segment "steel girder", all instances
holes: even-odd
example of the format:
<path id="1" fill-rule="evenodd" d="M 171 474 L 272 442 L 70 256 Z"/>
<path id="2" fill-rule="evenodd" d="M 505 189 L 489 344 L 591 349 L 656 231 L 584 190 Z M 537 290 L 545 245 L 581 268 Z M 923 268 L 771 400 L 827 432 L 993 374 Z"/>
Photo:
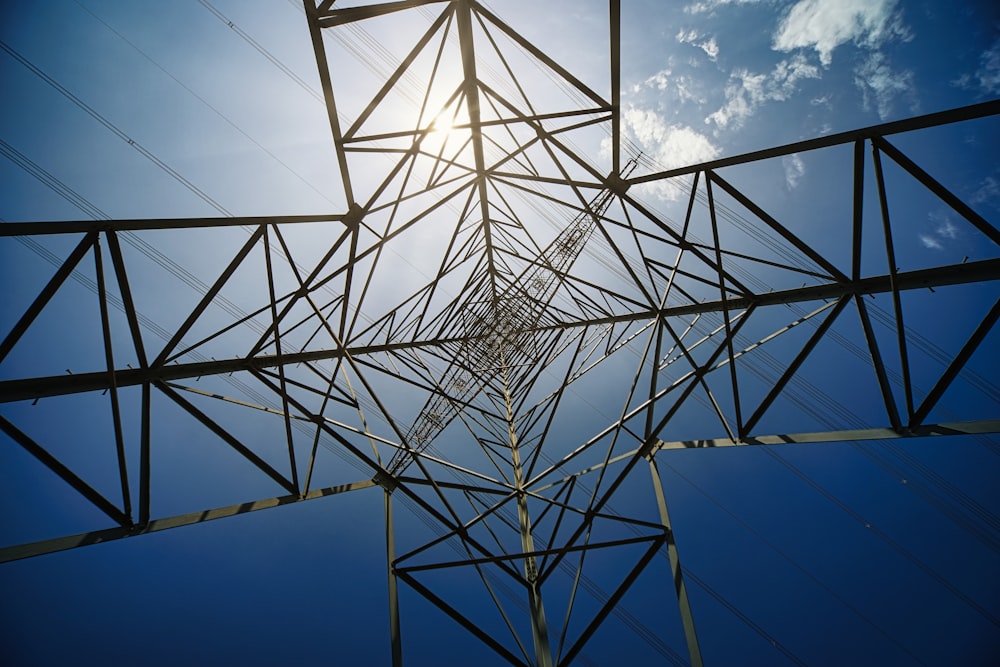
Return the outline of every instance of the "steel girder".
<path id="1" fill-rule="evenodd" d="M 620 6 L 611 1 L 608 93 L 596 92 L 475 0 L 390 2 L 346 9 L 307 0 L 305 6 L 347 205 L 342 213 L 315 216 L 15 223 L 0 226 L 3 242 L 65 238 L 73 245 L 0 343 L 2 431 L 105 515 L 112 527 L 0 549 L 0 561 L 13 560 L 377 486 L 385 492 L 392 656 L 396 665 L 404 656 L 397 584 L 402 581 L 512 664 L 569 664 L 659 553 L 667 555 L 691 663 L 700 664 L 700 648 L 657 463 L 664 450 L 997 433 L 996 414 L 956 422 L 938 407 L 956 382 L 983 379 L 970 361 L 1000 319 L 1000 257 L 902 270 L 895 261 L 887 162 L 996 246 L 1000 231 L 888 138 L 998 115 L 1000 100 L 662 172 L 623 176 L 620 112 Z M 176 516 L 153 516 L 150 451 L 159 412 L 169 406 L 262 473 L 273 491 L 248 502 Z M 849 149 L 847 211 L 840 233 L 851 238 L 846 262 L 805 239 L 803 220 L 778 220 L 727 174 L 787 154 Z M 146 247 L 159 231 L 228 231 L 229 256 L 175 325 L 164 329 L 149 316 L 156 303 L 134 295 Z M 802 368 L 840 337 L 847 317 L 855 319 L 853 344 L 882 404 L 862 414 L 863 424 L 819 420 L 816 430 L 783 429 L 778 407 L 802 393 Z M 118 498 L 88 482 L 36 435 L 22 405 L 77 396 L 100 397 L 110 412 Z M 324 35 L 415 11 L 428 18 L 405 58 L 346 116 Z M 985 286 L 972 331 L 925 388 L 913 379 L 911 356 L 918 343 L 905 302 L 908 294 L 960 286 Z M 22 370 L 18 352 L 35 353 L 30 334 L 74 279 L 95 291 L 100 350 L 66 375 Z M 634 554 L 634 560 L 579 631 L 569 622 L 589 554 L 604 550 Z M 543 316 L 518 320 L 523 330 L 498 336 L 468 324 L 469 312 L 502 306 L 511 289 L 527 304 L 540 266 L 554 275 L 554 297 L 537 301 Z M 507 627 L 485 627 L 422 577 L 439 570 L 471 572 Z M 583 409 L 574 392 L 591 392 L 625 365 L 630 379 L 615 385 L 616 415 L 566 439 L 567 415 Z M 430 520 L 437 535 L 398 554 L 392 503 L 400 497 Z M 427 230 L 433 228 L 431 258 L 420 263 L 427 282 L 399 290 L 388 252 L 428 242 Z M 560 267 L 548 250 L 559 227 L 582 215 L 593 219 L 594 239 Z M 426 450 L 407 437 L 415 405 L 428 405 L 445 401 L 453 416 Z M 650 469 L 657 506 L 625 516 L 612 507 L 640 466 Z M 686 202 L 683 221 L 672 221 L 635 194 L 645 184 L 679 182 Z M 334 449 L 360 466 L 362 475 L 315 487 L 315 466 Z M 538 66 L 566 93 L 535 101 L 517 71 L 518 63 Z M 522 639 L 502 591 L 513 583 L 528 602 L 531 640 Z M 570 581 L 566 616 L 561 625 L 543 612 L 543 601 L 560 577 Z M 279 444 L 261 442 L 232 415 L 246 412 L 276 421 Z M 714 420 L 697 439 L 677 436 L 675 426 L 697 403 Z M 603 167 L 574 146 L 598 131 L 611 136 L 610 164 Z M 733 241 L 735 228 L 745 221 L 765 236 L 771 251 L 747 252 Z M 252 270 L 258 277 L 250 296 L 237 303 L 234 288 Z M 406 97 L 416 111 L 401 118 L 391 112 Z M 747 381 L 762 359 L 774 366 L 755 382 Z M 401 451 L 409 467 L 390 469 L 387 462 Z M 605 192 L 612 205 L 597 211 L 592 202 Z M 136 422 L 139 436 L 129 441 L 123 422 Z M 130 460 L 140 461 L 137 500 Z M 881 271 L 865 260 L 874 252 L 884 260 Z M 474 359 L 458 351 L 472 344 L 482 352 Z M 877 213 L 864 204 L 874 185 Z M 459 558 L 441 557 L 442 544 L 454 548 Z M 764 290 L 755 269 L 776 286 Z"/>

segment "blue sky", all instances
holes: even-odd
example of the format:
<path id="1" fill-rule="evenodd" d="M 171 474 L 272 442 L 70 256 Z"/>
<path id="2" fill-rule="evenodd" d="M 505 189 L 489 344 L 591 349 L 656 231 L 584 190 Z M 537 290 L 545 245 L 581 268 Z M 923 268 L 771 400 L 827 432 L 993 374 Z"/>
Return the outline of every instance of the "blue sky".
<path id="1" fill-rule="evenodd" d="M 998 443 L 996 435 L 936 439 L 660 452 L 658 459 L 707 664 L 993 664 L 1000 653 Z M 342 213 L 347 205 L 304 16 L 296 2 L 115 3 L 80 0 L 0 8 L 0 77 L 7 102 L 0 111 L 0 220 L 25 221 Z M 0 570 L 0 661 L 11 664 L 270 664 L 323 660 L 345 665 L 389 664 L 382 492 L 373 489 L 3 565 Z M 846 0 L 656 2 L 622 2 L 622 126 L 628 149 L 642 150 L 637 175 L 996 99 L 1000 92 L 1000 11 L 989 2 Z M 790 155 L 719 172 L 843 269 L 850 267 L 850 146 Z M 154 396 L 154 517 L 171 515 L 273 496 L 276 491 L 162 394 Z M 877 384 L 866 361 L 853 352 L 864 335 L 845 312 L 789 391 L 760 422 L 761 434 L 886 426 Z M 124 242 L 146 336 L 177 326 L 248 236 L 234 229 L 136 234 Z M 110 498 L 119 497 L 108 398 L 95 394 L 5 403 L 0 411 Z M 104 360 L 89 258 L 0 367 L 0 380 L 102 369 Z M 578 664 L 659 664 L 685 649 L 666 558 L 657 556 L 582 653 Z M 107 527 L 105 518 L 3 435 L 0 444 L 0 524 L 6 545 Z M 494 1 L 488 7 L 599 95 L 609 96 L 607 3 Z M 997 258 L 997 246 L 898 169 L 888 168 L 897 263 L 902 271 Z M 991 118 L 890 140 L 989 221 L 1000 218 L 1000 126 Z M 999 295 L 995 282 L 904 294 L 916 385 L 925 393 Z M 650 377 L 640 358 L 648 333 L 637 325 L 612 332 L 637 337 L 574 386 L 554 419 L 551 456 L 562 456 L 640 403 L 625 396 L 633 376 Z M 435 8 L 377 21 L 328 44 L 333 84 L 345 125 L 352 123 L 388 66 L 400 60 L 434 17 Z M 451 208 L 389 242 L 361 310 L 375 320 L 437 271 Z M 505 664 L 414 592 L 402 586 L 403 639 L 408 664 Z M 55 269 L 48 257 L 66 257 L 80 237 L 52 236 L 31 243 L 0 237 L 0 332 L 8 331 Z M 1000 399 L 995 383 L 1000 337 L 994 329 L 930 417 L 941 422 L 996 418 Z M 412 423 L 426 396 L 376 367 L 349 371 L 367 412 L 367 424 L 343 405 L 328 408 L 330 419 L 392 439 L 387 420 L 370 401 L 380 395 L 402 424 Z M 259 245 L 191 335 L 207 335 L 267 301 Z M 278 466 L 285 426 L 268 413 L 215 405 L 213 415 Z M 570 635 L 626 574 L 641 548 L 594 554 L 584 571 L 595 588 L 579 596 Z M 745 400 L 760 399 L 779 365 L 804 344 L 811 322 L 762 347 L 741 370 Z M 479 621 L 502 629 L 476 574 L 467 570 L 421 580 Z M 665 441 L 727 434 L 710 403 L 699 394 L 660 433 Z M 674 225 L 685 216 L 687 178 L 636 185 L 629 193 Z M 607 243 L 597 238 L 575 266 L 578 275 L 635 297 Z M 505 43 L 540 110 L 574 102 L 529 56 Z M 324 439 L 316 470 L 316 486 L 367 480 L 371 472 Z M 655 522 L 655 503 L 646 468 L 639 466 L 614 498 L 614 511 Z M 871 163 L 866 181 L 864 275 L 886 272 Z M 512 203 L 537 228 L 513 230 L 511 239 L 543 243 L 555 236 L 569 209 Z M 720 232 L 729 249 L 769 257 L 786 252 L 742 225 L 746 212 L 723 219 Z M 239 373 L 189 382 L 191 388 L 257 403 L 268 401 L 253 377 Z M 265 316 L 181 356 L 181 362 L 225 357 L 256 339 Z M 300 265 L 313 266 L 333 240 L 328 225 L 289 229 L 286 240 Z M 777 306 L 746 324 L 744 348 L 824 303 Z M 610 170 L 610 137 L 605 125 L 567 133 L 579 152 L 603 174 Z M 398 549 L 414 548 L 435 536 L 412 503 L 396 501 Z M 492 475 L 454 426 L 435 443 L 446 459 Z M 372 195 L 386 164 L 357 154 L 350 162 L 358 201 Z M 130 470 L 136 474 L 140 391 L 122 390 Z M 402 85 L 398 104 L 364 128 L 406 126 L 415 112 Z M 118 366 L 137 365 L 123 314 L 112 312 Z M 761 290 L 797 287 L 806 279 L 798 273 L 758 267 Z M 871 299 L 880 343 L 892 349 L 891 299 Z M 549 616 L 561 622 L 571 576 L 552 577 Z M 573 364 L 562 355 L 529 396 L 539 401 Z M 393 449 L 345 429 L 351 443 L 390 457 Z M 369 217 L 371 238 L 399 223 L 382 212 Z M 644 251 L 669 264 L 671 245 L 649 239 Z M 725 411 L 734 403 L 721 376 L 711 384 Z M 712 234 L 701 208 L 690 231 L 703 240 Z M 293 290 L 292 268 L 276 266 L 278 287 Z M 609 521 L 594 536 L 617 539 L 626 531 Z M 708 319 L 691 325 L 694 339 L 722 324 Z M 442 285 L 459 294 L 465 274 L 459 270 Z M 440 141 L 446 150 L 464 140 L 458 129 Z M 482 79 L 504 79 L 497 59 Z M 524 600 L 503 594 L 505 607 L 516 612 Z M 295 445 L 308 451 L 311 437 L 299 430 Z M 400 210 L 410 214 L 426 201 L 417 196 Z M 443 78 L 456 75 L 456 61 L 445 59 Z M 661 377 L 687 363 L 676 354 Z M 590 355 L 608 342 L 593 332 Z M 898 387 L 899 359 L 886 359 Z M 561 292 L 561 307 L 584 309 Z M 290 378 L 317 382 L 301 367 Z M 631 207 L 608 216 L 639 216 Z"/>
<path id="2" fill-rule="evenodd" d="M 634 109 L 634 131 L 650 133 L 640 117 L 691 135 L 691 144 L 700 146 L 693 159 L 773 144 L 937 110 L 997 95 L 996 19 L 985 2 L 946 7 L 935 3 L 837 2 L 707 2 L 689 4 L 663 21 L 643 20 L 640 13 L 633 14 L 631 27 L 645 38 L 625 43 L 629 51 L 626 98 Z M 672 43 L 665 54 L 643 46 L 653 40 Z"/>

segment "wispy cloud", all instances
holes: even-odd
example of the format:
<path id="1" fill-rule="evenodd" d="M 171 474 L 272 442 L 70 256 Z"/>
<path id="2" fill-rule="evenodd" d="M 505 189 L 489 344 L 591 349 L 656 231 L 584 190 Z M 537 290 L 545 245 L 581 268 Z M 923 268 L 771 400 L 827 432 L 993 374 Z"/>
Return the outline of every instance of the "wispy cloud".
<path id="1" fill-rule="evenodd" d="M 978 69 L 973 74 L 966 73 L 953 82 L 957 86 L 968 89 L 978 89 L 982 94 L 989 95 L 1000 94 L 1000 38 L 996 39 L 990 48 L 980 54 Z"/>
<path id="2" fill-rule="evenodd" d="M 708 56 L 713 62 L 717 59 L 719 52 L 719 48 L 715 37 L 714 36 L 708 40 L 698 43 L 697 46 L 703 50 Z"/>
<path id="3" fill-rule="evenodd" d="M 683 44 L 690 44 L 704 51 L 711 61 L 716 61 L 719 53 L 719 47 L 715 35 L 705 40 L 705 35 L 693 29 L 685 30 L 681 29 L 676 36 L 677 41 Z"/>
<path id="4" fill-rule="evenodd" d="M 690 14 L 699 14 L 711 12 L 721 6 L 733 4 L 755 4 L 761 0 L 701 0 L 685 6 L 683 12 Z"/>
<path id="5" fill-rule="evenodd" d="M 896 0 L 799 0 L 782 19 L 773 38 L 773 48 L 780 51 L 790 51 L 800 48 L 814 49 L 819 55 L 821 63 L 825 66 L 831 65 L 833 51 L 840 45 L 850 42 L 876 49 L 885 41 L 893 37 L 909 40 L 910 34 L 896 8 Z"/>
<path id="6" fill-rule="evenodd" d="M 898 97 L 904 96 L 909 98 L 911 111 L 918 112 L 914 81 L 914 73 L 910 70 L 894 71 L 884 53 L 877 51 L 872 53 L 855 71 L 855 84 L 861 90 L 863 97 L 863 106 L 867 110 L 874 106 L 880 118 L 884 120 L 888 118 Z"/>
<path id="7" fill-rule="evenodd" d="M 992 174 L 985 177 L 979 184 L 970 197 L 971 203 L 977 205 L 988 204 L 996 208 L 1000 209 L 1000 178 Z"/>
<path id="8" fill-rule="evenodd" d="M 703 85 L 699 79 L 685 74 L 676 74 L 672 68 L 668 67 L 654 74 L 641 83 L 632 86 L 632 93 L 640 93 L 645 88 L 656 90 L 671 96 L 674 102 L 684 103 L 693 102 L 700 105 L 705 104 L 706 100 L 702 91 Z"/>
<path id="9" fill-rule="evenodd" d="M 692 43 L 700 37 L 700 33 L 696 30 L 692 29 L 686 30 L 681 29 L 675 37 L 676 40 L 681 43 Z"/>
<path id="10" fill-rule="evenodd" d="M 925 248 L 935 250 L 943 250 L 944 247 L 941 242 L 936 239 L 935 237 L 924 234 L 919 234 L 918 237 L 921 242 Z"/>
<path id="11" fill-rule="evenodd" d="M 738 69 L 733 71 L 725 88 L 726 101 L 722 107 L 708 116 L 704 122 L 714 124 L 719 128 L 724 128 L 729 126 L 738 127 L 763 104 L 770 101 L 784 101 L 795 93 L 802 79 L 820 78 L 820 70 L 806 61 L 805 57 L 799 54 L 778 63 L 772 72 L 767 74 L 754 74 L 745 69 Z"/>
<path id="12" fill-rule="evenodd" d="M 946 219 L 936 230 L 937 234 L 943 238 L 951 239 L 953 240 L 958 238 L 958 229 L 950 220 Z"/>
<path id="13" fill-rule="evenodd" d="M 944 250 L 947 243 L 958 239 L 961 234 L 960 230 L 952 221 L 948 213 L 937 211 L 933 211 L 928 214 L 928 219 L 933 223 L 934 227 L 931 232 L 918 234 L 918 239 L 925 248 L 932 250 Z"/>
<path id="14" fill-rule="evenodd" d="M 806 170 L 804 162 L 799 155 L 796 153 L 782 157 L 782 164 L 785 174 L 786 185 L 789 190 L 796 188 L 804 175 Z"/>

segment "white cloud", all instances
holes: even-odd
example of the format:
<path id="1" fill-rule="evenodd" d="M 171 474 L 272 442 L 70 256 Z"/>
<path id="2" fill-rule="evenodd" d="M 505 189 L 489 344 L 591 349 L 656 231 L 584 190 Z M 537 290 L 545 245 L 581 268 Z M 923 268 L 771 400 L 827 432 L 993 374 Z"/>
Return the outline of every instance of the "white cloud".
<path id="1" fill-rule="evenodd" d="M 738 127 L 763 104 L 769 101 L 781 101 L 786 100 L 797 91 L 799 83 L 803 79 L 820 78 L 820 71 L 816 66 L 808 64 L 804 56 L 797 55 L 778 63 L 770 74 L 754 74 L 745 69 L 738 69 L 733 71 L 725 88 L 726 101 L 724 105 L 705 119 L 705 123 L 713 123 L 720 128 L 729 126 Z"/>
<path id="2" fill-rule="evenodd" d="M 820 78 L 820 70 L 800 56 L 796 56 L 789 60 L 779 62 L 771 76 L 772 92 L 771 99 L 780 100 L 786 99 L 797 90 L 798 80 L 809 78 Z"/>
<path id="3" fill-rule="evenodd" d="M 732 4 L 755 4 L 760 0 L 700 0 L 684 7 L 683 12 L 690 14 L 698 14 L 710 12 L 721 6 Z"/>
<path id="4" fill-rule="evenodd" d="M 713 62 L 717 59 L 719 52 L 719 48 L 715 36 L 706 41 L 695 44 L 705 52 Z"/>
<path id="5" fill-rule="evenodd" d="M 693 29 L 685 30 L 681 29 L 675 37 L 676 40 L 681 43 L 692 43 L 701 36 L 699 32 Z"/>
<path id="6" fill-rule="evenodd" d="M 700 85 L 699 81 L 688 76 L 682 75 L 674 78 L 675 91 L 680 102 L 694 102 L 701 105 L 706 103 L 706 99 L 698 92 Z"/>
<path id="7" fill-rule="evenodd" d="M 863 94 L 863 106 L 867 111 L 874 105 L 880 118 L 884 120 L 888 118 L 892 111 L 895 99 L 901 95 L 909 97 L 911 110 L 917 112 L 914 76 L 912 70 L 893 71 L 887 57 L 881 52 L 875 51 L 855 70 L 855 83 Z"/>
<path id="8" fill-rule="evenodd" d="M 796 188 L 804 175 L 806 170 L 805 165 L 800 156 L 796 153 L 782 157 L 782 164 L 784 169 L 786 184 L 789 190 Z"/>
<path id="9" fill-rule="evenodd" d="M 709 137 L 687 126 L 671 124 L 661 115 L 654 111 L 633 106 L 628 106 L 623 109 L 623 131 L 643 148 L 645 153 L 666 169 L 696 164 L 714 159 L 720 154 L 720 149 L 712 143 Z M 674 200 L 682 194 L 677 185 L 670 182 L 660 181 L 643 186 L 645 191 L 663 199 Z"/>
<path id="10" fill-rule="evenodd" d="M 958 229 L 949 219 L 945 219 L 942 224 L 937 227 L 936 232 L 940 237 L 955 240 L 958 236 Z"/>
<path id="11" fill-rule="evenodd" d="M 925 248 L 929 249 L 938 250 L 943 250 L 943 245 L 935 238 L 931 236 L 923 234 L 919 234 L 918 237 L 921 242 Z"/>
<path id="12" fill-rule="evenodd" d="M 980 55 L 980 65 L 974 74 L 965 74 L 952 83 L 964 88 L 978 88 L 983 94 L 994 95 L 1000 93 L 1000 37 L 990 47 Z"/>
<path id="13" fill-rule="evenodd" d="M 711 143 L 708 137 L 686 126 L 671 124 L 656 112 L 635 107 L 627 107 L 623 115 L 627 129 L 643 146 L 648 149 L 653 157 L 667 168 L 689 165 L 713 159 L 719 155 L 719 149 Z"/>
<path id="14" fill-rule="evenodd" d="M 716 60 L 719 53 L 719 49 L 717 41 L 714 36 L 708 39 L 701 39 L 705 36 L 696 30 L 692 29 L 686 30 L 681 29 L 676 36 L 677 41 L 683 44 L 690 44 L 704 51 L 712 61 Z"/>
<path id="15" fill-rule="evenodd" d="M 681 74 L 674 75 L 672 68 L 666 68 L 654 74 L 641 83 L 632 87 L 632 93 L 640 93 L 643 87 L 652 89 L 671 94 L 675 97 L 676 101 L 681 103 L 694 102 L 698 104 L 705 104 L 706 100 L 700 91 L 702 87 L 700 80 L 690 76 Z"/>
<path id="16" fill-rule="evenodd" d="M 989 175 L 980 183 L 970 197 L 971 203 L 979 205 L 984 204 L 996 205 L 996 203 L 1000 203 L 1000 179 L 993 175 Z"/>
<path id="17" fill-rule="evenodd" d="M 937 211 L 933 211 L 928 214 L 928 219 L 934 224 L 934 228 L 932 232 L 918 234 L 918 239 L 925 248 L 932 250 L 945 250 L 945 244 L 949 241 L 953 241 L 959 238 L 961 234 L 960 230 L 951 220 L 950 216 L 947 212 Z"/>
<path id="18" fill-rule="evenodd" d="M 910 35 L 900 16 L 895 10 L 896 0 L 799 0 L 782 19 L 773 38 L 773 48 L 782 51 L 789 51 L 799 48 L 812 48 L 817 52 L 823 65 L 830 66 L 834 49 L 842 44 L 850 42 L 876 49 L 886 40 L 893 37 L 909 39 Z"/>
<path id="19" fill-rule="evenodd" d="M 664 91 L 668 88 L 672 74 L 672 69 L 664 69 L 647 78 L 642 84 L 648 87 L 654 87 L 660 91 Z M 633 92 L 638 92 L 642 87 L 638 85 L 634 87 Z"/>

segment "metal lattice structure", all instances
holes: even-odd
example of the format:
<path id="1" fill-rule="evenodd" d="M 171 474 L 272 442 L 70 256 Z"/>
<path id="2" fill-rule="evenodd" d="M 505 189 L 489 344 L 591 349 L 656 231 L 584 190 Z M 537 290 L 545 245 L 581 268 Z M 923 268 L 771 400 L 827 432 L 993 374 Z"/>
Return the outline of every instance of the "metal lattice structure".
<path id="1" fill-rule="evenodd" d="M 902 270 L 894 254 L 893 183 L 902 180 L 949 209 L 996 250 L 1000 230 L 897 146 L 896 139 L 999 114 L 996 101 L 667 171 L 640 172 L 621 130 L 619 1 L 611 1 L 606 87 L 596 91 L 476 0 L 407 0 L 347 8 L 306 0 L 306 14 L 348 207 L 332 215 L 12 223 L 0 227 L 1 240 L 39 243 L 56 235 L 71 245 L 0 343 L 2 427 L 10 446 L 20 446 L 106 516 L 94 530 L 0 549 L 0 560 L 13 560 L 363 489 L 384 492 L 389 569 L 388 604 L 393 665 L 404 659 L 398 584 L 415 591 L 511 664 L 569 665 L 647 568 L 668 567 L 691 664 L 701 664 L 701 654 L 658 465 L 670 450 L 998 433 L 996 411 L 950 417 L 949 392 L 960 381 L 992 392 L 983 345 L 996 345 L 995 324 L 1000 315 L 1000 256 Z M 153 443 L 160 420 L 184 420 L 205 442 L 224 443 L 243 464 L 253 500 L 173 514 L 156 512 Z M 846 156 L 838 232 L 846 252 L 817 246 L 809 221 L 780 219 L 737 183 L 746 169 L 783 156 L 814 151 Z M 77 396 L 110 413 L 117 485 L 92 485 L 26 415 L 26 405 Z M 154 324 L 155 288 L 134 288 L 161 238 L 214 243 L 218 269 L 171 328 Z M 91 320 L 100 323 L 100 353 L 65 373 L 39 358 L 30 333 L 80 273 L 98 295 Z M 921 345 L 911 295 L 975 286 L 975 324 L 931 376 L 913 377 Z M 395 70 L 371 77 L 367 88 L 332 65 L 336 34 L 364 25 L 372 32 L 413 15 L 427 19 Z M 807 412 L 826 379 L 808 376 L 811 362 L 842 355 L 876 401 L 848 405 L 849 414 Z M 593 608 L 572 616 L 592 559 L 607 553 L 627 565 Z M 400 499 L 433 526 L 432 536 L 398 549 L 392 508 Z M 674 184 L 685 213 L 674 221 L 635 194 L 650 184 Z M 455 600 L 435 576 L 444 572 L 478 591 L 475 604 Z M 605 158 L 580 152 L 596 138 L 611 138 Z M 476 616 L 483 607 L 496 610 L 500 622 L 489 626 Z M 642 504 L 630 496 L 639 483 L 647 488 Z"/>

